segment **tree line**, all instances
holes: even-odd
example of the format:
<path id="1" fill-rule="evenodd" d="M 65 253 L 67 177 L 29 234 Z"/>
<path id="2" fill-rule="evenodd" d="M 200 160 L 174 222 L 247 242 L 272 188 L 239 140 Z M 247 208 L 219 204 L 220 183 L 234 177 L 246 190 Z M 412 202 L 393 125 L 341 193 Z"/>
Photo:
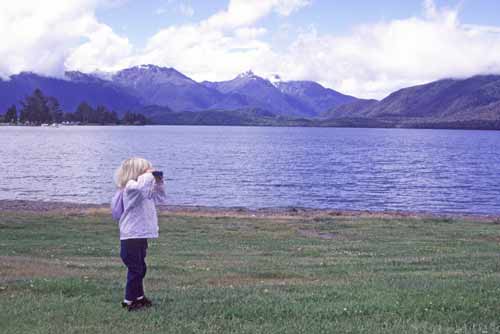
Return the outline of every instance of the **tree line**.
<path id="1" fill-rule="evenodd" d="M 148 119 L 142 114 L 128 112 L 120 119 L 115 111 L 111 111 L 106 107 L 102 105 L 97 106 L 95 109 L 86 102 L 80 103 L 74 112 L 63 112 L 59 103 L 55 97 L 45 96 L 40 89 L 36 89 L 32 95 L 28 96 L 22 101 L 20 110 L 14 105 L 8 108 L 0 121 L 7 123 L 36 125 L 66 122 L 80 124 L 95 124 L 108 125 L 112 124 L 143 125 L 149 123 Z"/>

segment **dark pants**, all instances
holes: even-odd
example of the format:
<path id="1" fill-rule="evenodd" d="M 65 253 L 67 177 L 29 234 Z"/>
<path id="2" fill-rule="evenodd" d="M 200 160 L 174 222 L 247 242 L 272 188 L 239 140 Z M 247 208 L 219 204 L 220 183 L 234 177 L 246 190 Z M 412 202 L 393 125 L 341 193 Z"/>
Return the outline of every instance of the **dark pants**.
<path id="1" fill-rule="evenodd" d="M 148 244 L 147 239 L 128 239 L 126 240 L 121 240 L 121 249 L 120 254 L 121 258 L 128 269 L 127 277 L 127 281 L 125 293 L 125 299 L 132 301 L 136 300 L 139 297 L 144 296 L 143 281 L 147 270 L 145 260 Z"/>

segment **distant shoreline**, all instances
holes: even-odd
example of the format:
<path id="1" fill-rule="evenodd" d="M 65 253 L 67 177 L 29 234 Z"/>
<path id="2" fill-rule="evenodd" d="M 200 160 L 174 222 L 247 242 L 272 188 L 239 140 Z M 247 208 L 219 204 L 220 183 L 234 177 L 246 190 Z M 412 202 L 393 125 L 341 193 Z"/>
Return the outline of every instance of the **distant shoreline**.
<path id="1" fill-rule="evenodd" d="M 18 127 L 39 128 L 48 128 L 69 127 L 94 126 L 135 126 L 154 125 L 158 125 L 156 124 L 146 124 L 142 125 L 130 124 L 100 124 L 96 123 L 84 124 L 66 124 L 58 123 L 48 124 L 34 125 L 16 124 L 4 123 L 0 123 L 0 126 L 11 127 Z"/>
<path id="2" fill-rule="evenodd" d="M 400 211 L 364 211 L 329 209 L 321 209 L 294 207 L 274 207 L 256 209 L 241 207 L 218 207 L 196 206 L 168 205 L 160 205 L 159 210 L 160 214 L 170 214 L 182 216 L 209 216 L 261 218 L 277 219 L 280 218 L 311 218 L 334 217 L 378 218 L 383 219 L 391 218 L 396 219 L 456 219 L 500 224 L 500 215 L 495 214 L 491 215 L 465 214 L 420 212 Z M 0 212 L 36 213 L 43 214 L 57 213 L 72 214 L 106 214 L 110 212 L 109 204 L 96 204 L 48 201 L 14 200 L 0 200 Z"/>
<path id="3" fill-rule="evenodd" d="M 38 125 L 20 125 L 16 124 L 0 123 L 0 127 L 47 128 L 72 127 L 84 127 L 88 126 L 111 127 L 117 126 L 122 127 L 141 126 L 139 127 L 148 126 L 192 126 L 215 127 L 245 127 L 286 128 L 323 128 L 356 129 L 397 129 L 420 130 L 446 130 L 479 131 L 491 131 L 496 132 L 500 131 L 500 128 L 483 128 L 445 127 L 440 127 L 396 126 L 365 126 L 355 125 L 351 126 L 337 125 L 305 124 L 296 125 L 278 124 L 201 124 L 146 124 L 142 125 L 128 124 L 85 124 L 71 125 L 59 124 L 56 126 L 50 125 L 46 126 Z"/>

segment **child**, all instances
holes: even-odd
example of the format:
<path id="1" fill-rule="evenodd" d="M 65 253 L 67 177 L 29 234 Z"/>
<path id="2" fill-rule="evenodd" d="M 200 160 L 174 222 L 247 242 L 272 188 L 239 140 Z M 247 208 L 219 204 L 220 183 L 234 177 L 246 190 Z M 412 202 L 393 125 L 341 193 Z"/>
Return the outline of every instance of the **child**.
<path id="1" fill-rule="evenodd" d="M 152 306 L 152 302 L 144 296 L 143 282 L 146 272 L 146 265 L 145 260 L 148 243 L 147 238 L 158 238 L 158 219 L 155 205 L 164 201 L 165 195 L 162 177 L 153 176 L 154 171 L 151 162 L 141 158 L 131 158 L 122 162 L 115 175 L 115 182 L 119 189 L 115 195 L 112 202 L 113 217 L 119 221 L 121 251 L 120 255 L 128 270 L 125 297 L 121 305 L 130 311 Z"/>

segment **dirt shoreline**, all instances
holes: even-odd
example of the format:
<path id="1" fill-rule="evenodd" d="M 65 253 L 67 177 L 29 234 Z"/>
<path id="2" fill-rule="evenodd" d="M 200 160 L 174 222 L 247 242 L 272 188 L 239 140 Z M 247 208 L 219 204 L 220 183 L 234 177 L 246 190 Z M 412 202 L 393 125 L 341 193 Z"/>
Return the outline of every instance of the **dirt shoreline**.
<path id="1" fill-rule="evenodd" d="M 425 219 L 451 219 L 470 220 L 484 222 L 500 223 L 500 215 L 443 214 L 415 212 L 393 211 L 356 211 L 325 209 L 319 209 L 292 207 L 252 209 L 241 207 L 215 207 L 163 205 L 158 207 L 161 215 L 207 216 L 245 217 L 262 218 L 306 218 L 339 217 L 380 218 L 402 218 Z M 0 200 L 0 212 L 34 213 L 47 214 L 51 213 L 70 214 L 94 214 L 101 213 L 103 214 L 111 212 L 108 204 L 83 204 L 67 202 L 54 202 L 19 200 Z"/>

